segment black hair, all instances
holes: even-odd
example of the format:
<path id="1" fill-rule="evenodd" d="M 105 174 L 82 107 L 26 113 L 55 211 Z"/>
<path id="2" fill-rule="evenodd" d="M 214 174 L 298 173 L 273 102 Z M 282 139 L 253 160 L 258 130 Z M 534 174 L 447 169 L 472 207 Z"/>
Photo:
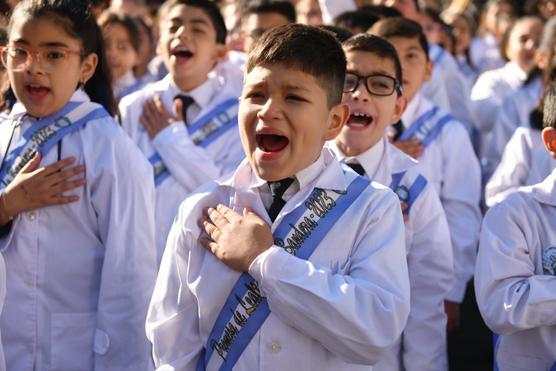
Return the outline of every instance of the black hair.
<path id="1" fill-rule="evenodd" d="M 470 12 L 466 11 L 456 11 L 454 12 L 450 11 L 446 11 L 440 14 L 445 23 L 452 26 L 452 34 L 455 28 L 451 25 L 455 20 L 459 18 L 464 20 L 469 26 L 471 31 L 471 38 L 475 37 L 476 31 L 476 24 L 475 20 L 473 16 Z M 470 46 L 466 49 L 465 49 L 463 54 L 467 64 L 473 71 L 478 72 L 478 69 L 475 65 L 471 57 L 470 50 Z M 454 47 L 455 45 L 455 35 L 454 37 Z M 455 46 L 454 49 L 455 52 Z"/>
<path id="2" fill-rule="evenodd" d="M 288 24 L 275 27 L 264 33 L 254 44 L 248 55 L 245 67 L 246 74 L 250 72 L 257 66 L 268 66 L 280 64 L 288 68 L 297 69 L 313 76 L 326 93 L 329 108 L 341 102 L 346 69 L 346 62 L 345 55 L 340 44 L 332 33 L 320 28 L 298 24 Z"/>
<path id="3" fill-rule="evenodd" d="M 362 34 L 354 35 L 354 36 L 342 43 L 343 48 L 346 53 L 353 51 L 361 51 L 371 53 L 381 58 L 390 60 L 393 63 L 395 72 L 395 77 L 401 86 L 402 80 L 402 69 L 399 57 L 393 45 L 385 39 L 376 35 Z"/>
<path id="4" fill-rule="evenodd" d="M 332 33 L 340 43 L 342 43 L 354 35 L 348 30 L 337 26 L 329 25 L 319 25 L 318 27 Z"/>
<path id="5" fill-rule="evenodd" d="M 386 39 L 393 37 L 413 38 L 417 38 L 421 47 L 425 54 L 427 62 L 429 59 L 429 54 L 428 42 L 421 26 L 415 21 L 401 17 L 395 17 L 391 18 L 386 18 L 377 22 L 369 31 L 371 33 Z"/>
<path id="6" fill-rule="evenodd" d="M 109 10 L 105 10 L 99 17 L 97 22 L 102 31 L 109 27 L 113 25 L 121 25 L 126 31 L 132 47 L 137 52 L 140 47 L 140 39 L 138 26 L 134 17 L 120 12 L 116 12 Z"/>
<path id="7" fill-rule="evenodd" d="M 111 87 L 111 83 L 104 53 L 104 47 L 101 31 L 94 17 L 89 8 L 90 2 L 85 0 L 23 0 L 14 9 L 8 25 L 8 36 L 10 32 L 14 22 L 28 17 L 34 19 L 43 18 L 50 18 L 66 31 L 68 35 L 80 41 L 84 57 L 94 53 L 98 56 L 98 63 L 93 75 L 85 84 L 83 88 L 92 101 L 99 103 L 112 115 L 116 114 L 117 110 Z M 14 92 L 9 87 L 0 98 L 0 109 L 7 109 L 11 98 Z"/>
<path id="8" fill-rule="evenodd" d="M 402 14 L 397 9 L 383 5 L 363 5 L 359 10 L 372 14 L 378 17 L 379 19 L 397 17 L 402 17 Z"/>
<path id="9" fill-rule="evenodd" d="M 333 23 L 335 26 L 343 28 L 349 30 L 353 33 L 363 33 L 379 20 L 379 17 L 374 15 L 369 12 L 358 10 L 353 11 L 347 11 L 340 14 L 334 18 Z"/>
<path id="10" fill-rule="evenodd" d="M 296 23 L 296 11 L 294 6 L 290 1 L 274 0 L 256 0 L 250 2 L 243 13 L 243 17 L 253 14 L 262 14 L 275 13 L 279 14 L 283 16 L 291 23 Z"/>
<path id="11" fill-rule="evenodd" d="M 214 1 L 206 0 L 167 0 L 159 7 L 158 15 L 159 25 L 164 20 L 172 8 L 179 5 L 185 5 L 195 7 L 200 9 L 210 18 L 216 34 L 216 42 L 219 44 L 225 44 L 227 35 L 227 31 L 224 19 L 217 5 Z"/>
<path id="12" fill-rule="evenodd" d="M 547 89 L 543 100 L 544 102 L 543 113 L 543 127 L 550 127 L 556 129 L 556 86 L 553 82 Z"/>

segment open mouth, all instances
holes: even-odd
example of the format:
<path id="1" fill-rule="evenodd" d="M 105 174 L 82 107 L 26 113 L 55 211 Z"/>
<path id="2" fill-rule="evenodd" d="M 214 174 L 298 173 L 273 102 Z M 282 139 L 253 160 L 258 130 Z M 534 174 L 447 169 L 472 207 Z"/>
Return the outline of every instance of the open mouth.
<path id="1" fill-rule="evenodd" d="M 172 55 L 179 61 L 186 61 L 192 58 L 193 57 L 193 53 L 186 49 L 178 48 L 172 51 Z"/>
<path id="2" fill-rule="evenodd" d="M 38 85 L 34 85 L 30 84 L 29 85 L 25 85 L 25 88 L 28 94 L 33 97 L 41 97 L 49 93 L 50 89 L 46 87 Z"/>
<path id="3" fill-rule="evenodd" d="M 373 117 L 363 113 L 354 113 L 350 115 L 350 116 L 347 123 L 349 126 L 356 127 L 365 127 L 373 123 Z"/>
<path id="4" fill-rule="evenodd" d="M 289 143 L 289 139 L 284 136 L 272 134 L 256 134 L 256 140 L 257 146 L 261 151 L 270 153 L 282 151 Z"/>

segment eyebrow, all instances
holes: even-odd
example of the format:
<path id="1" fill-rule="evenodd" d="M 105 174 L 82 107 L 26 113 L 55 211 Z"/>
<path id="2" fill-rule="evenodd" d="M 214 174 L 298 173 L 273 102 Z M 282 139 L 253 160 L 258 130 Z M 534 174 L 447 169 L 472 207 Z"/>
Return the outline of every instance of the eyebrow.
<path id="1" fill-rule="evenodd" d="M 383 70 L 373 70 L 368 74 L 366 74 L 366 76 L 378 74 L 393 77 L 393 73 L 392 75 L 390 72 Z M 355 70 L 348 69 L 347 71 L 346 69 L 346 73 L 351 73 L 359 75 L 360 74 L 359 71 Z"/>
<path id="2" fill-rule="evenodd" d="M 52 41 L 50 42 L 44 42 L 39 44 L 39 47 L 62 47 L 69 48 L 69 46 L 65 43 L 57 41 Z M 28 45 L 30 45 L 30 44 L 27 40 L 20 38 L 21 39 L 17 39 L 13 40 L 13 43 Z"/>
<path id="3" fill-rule="evenodd" d="M 289 84 L 285 85 L 285 87 L 286 90 L 301 91 L 306 92 L 310 92 L 310 90 L 302 86 L 296 85 L 290 85 Z"/>

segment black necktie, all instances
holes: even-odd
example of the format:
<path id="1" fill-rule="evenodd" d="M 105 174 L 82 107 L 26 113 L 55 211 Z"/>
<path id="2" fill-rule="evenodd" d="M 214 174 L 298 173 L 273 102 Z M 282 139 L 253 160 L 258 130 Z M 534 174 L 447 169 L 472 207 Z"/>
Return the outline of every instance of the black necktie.
<path id="1" fill-rule="evenodd" d="M 177 95 L 174 99 L 174 101 L 178 99 L 181 100 L 182 104 L 182 114 L 183 120 L 186 125 L 190 124 L 189 123 L 187 119 L 187 111 L 190 106 L 195 103 L 194 99 L 189 96 L 183 95 Z"/>
<path id="2" fill-rule="evenodd" d="M 294 180 L 293 178 L 286 178 L 278 181 L 268 182 L 269 187 L 272 195 L 272 202 L 269 208 L 268 213 L 272 221 L 274 221 L 280 211 L 286 203 L 282 198 L 282 197 L 286 190 L 287 190 Z"/>
<path id="3" fill-rule="evenodd" d="M 361 164 L 357 163 L 346 163 L 347 165 L 360 175 L 363 176 L 365 173 L 365 171 Z"/>

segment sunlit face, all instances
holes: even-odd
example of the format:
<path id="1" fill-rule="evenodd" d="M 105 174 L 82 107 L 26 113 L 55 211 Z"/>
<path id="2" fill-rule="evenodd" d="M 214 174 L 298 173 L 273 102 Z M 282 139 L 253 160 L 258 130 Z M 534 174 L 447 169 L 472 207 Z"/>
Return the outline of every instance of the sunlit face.
<path id="1" fill-rule="evenodd" d="M 343 103 L 349 104 L 350 112 L 350 117 L 335 141 L 339 148 L 348 156 L 355 156 L 364 152 L 375 145 L 383 137 L 387 126 L 398 121 L 405 107 L 406 100 L 395 92 L 387 96 L 371 95 L 361 80 L 355 92 L 343 94 Z M 395 77 L 395 68 L 392 60 L 380 57 L 373 53 L 362 51 L 348 51 L 346 55 L 347 61 L 347 71 L 360 76 L 366 76 L 374 74 L 380 74 Z"/>
<path id="2" fill-rule="evenodd" d="M 392 37 L 387 39 L 395 48 L 401 61 L 403 79 L 402 83 L 403 89 L 403 93 L 409 103 L 419 90 L 422 84 L 430 80 L 432 72 L 432 62 L 428 60 L 425 52 L 421 46 L 417 37 L 413 38 L 397 37 Z"/>
<path id="3" fill-rule="evenodd" d="M 329 108 L 325 91 L 313 76 L 304 72 L 277 64 L 269 66 L 257 66 L 245 76 L 244 86 L 239 106 L 239 125 L 241 138 L 246 155 L 252 167 L 258 176 L 268 181 L 279 180 L 293 175 L 313 163 L 319 156 L 325 141 L 334 139 L 339 132 L 348 114 L 348 108 L 342 104 Z"/>
<path id="4" fill-rule="evenodd" d="M 47 17 L 36 18 L 22 17 L 14 21 L 9 37 L 8 45 L 12 45 L 28 49 L 32 56 L 31 62 L 22 70 L 15 71 L 8 68 L 7 72 L 11 86 L 17 98 L 24 106 L 28 113 L 36 117 L 48 116 L 64 107 L 74 93 L 80 82 L 84 83 L 93 75 L 98 59 L 97 54 L 91 54 L 82 58 L 82 47 L 80 41 L 68 35 L 64 29 L 58 23 Z M 46 69 L 44 61 L 38 61 L 35 52 L 48 47 L 61 51 L 47 55 L 51 60 L 50 67 Z M 65 57 L 59 57 L 64 53 Z"/>
<path id="5" fill-rule="evenodd" d="M 271 12 L 267 13 L 252 14 L 248 15 L 242 26 L 242 31 L 244 38 L 244 51 L 248 52 L 251 48 L 254 42 L 268 29 L 290 23 L 286 17 L 278 13 Z"/>
<path id="6" fill-rule="evenodd" d="M 198 7 L 180 4 L 171 8 L 160 24 L 160 36 L 157 48 L 157 53 L 163 57 L 166 66 L 179 88 L 186 91 L 190 91 L 206 81 L 208 73 L 214 66 L 219 58 L 225 54 L 225 45 L 216 43 L 216 31 L 208 15 Z"/>
<path id="7" fill-rule="evenodd" d="M 318 26 L 323 24 L 323 20 L 322 13 L 318 0 L 298 0 L 295 5 L 297 18 L 298 23 L 307 25 Z"/>
<path id="8" fill-rule="evenodd" d="M 103 36 L 105 44 L 105 52 L 107 60 L 107 64 L 114 82 L 121 78 L 133 68 L 137 61 L 138 55 L 136 51 L 133 47 L 127 29 L 122 25 L 118 23 L 113 23 L 105 26 L 103 30 Z"/>
<path id="9" fill-rule="evenodd" d="M 535 61 L 534 56 L 540 40 L 543 25 L 541 21 L 537 19 L 529 19 L 527 20 L 519 21 L 514 27 L 511 32 L 506 50 L 506 54 L 509 60 L 517 64 L 524 71 L 529 72 L 535 65 Z"/>

